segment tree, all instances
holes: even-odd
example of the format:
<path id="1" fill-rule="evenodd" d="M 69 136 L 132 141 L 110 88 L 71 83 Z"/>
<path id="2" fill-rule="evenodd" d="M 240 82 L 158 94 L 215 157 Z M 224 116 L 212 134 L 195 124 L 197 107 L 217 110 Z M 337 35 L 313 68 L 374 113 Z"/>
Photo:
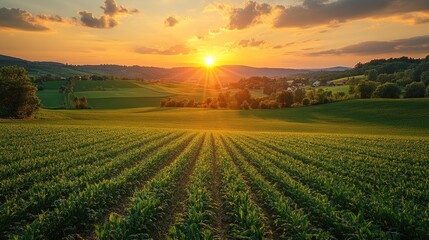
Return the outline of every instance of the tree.
<path id="1" fill-rule="evenodd" d="M 383 73 L 384 74 L 379 74 L 377 78 L 377 82 L 382 83 L 392 82 L 392 75 L 387 74 Z"/>
<path id="2" fill-rule="evenodd" d="M 15 118 L 31 118 L 40 107 L 40 99 L 36 96 L 37 89 L 31 82 L 25 69 L 21 67 L 11 66 L 0 68 L 0 117 Z"/>
<path id="3" fill-rule="evenodd" d="M 379 85 L 376 89 L 373 94 L 374 97 L 379 98 L 399 98 L 401 93 L 401 90 L 399 86 L 395 83 L 384 83 L 386 84 Z"/>
<path id="4" fill-rule="evenodd" d="M 361 81 L 357 86 L 355 89 L 356 93 L 359 94 L 360 98 L 366 99 L 364 98 L 370 98 L 377 87 L 377 83 L 372 81 Z"/>
<path id="5" fill-rule="evenodd" d="M 426 89 L 426 93 L 425 97 L 429 97 L 429 87 L 428 85 Z"/>
<path id="6" fill-rule="evenodd" d="M 73 104 L 77 110 L 78 109 L 80 108 L 80 99 L 79 98 L 75 96 L 73 99 Z"/>
<path id="7" fill-rule="evenodd" d="M 244 90 L 239 90 L 234 96 L 237 102 L 237 105 L 240 106 L 241 106 L 241 104 L 245 101 L 249 102 L 251 98 L 251 95 L 248 89 L 242 89 Z"/>
<path id="8" fill-rule="evenodd" d="M 366 75 L 368 80 L 371 81 L 376 81 L 378 76 L 378 73 L 376 69 L 370 69 L 372 70 L 368 70 L 365 72 L 365 76 Z"/>
<path id="9" fill-rule="evenodd" d="M 404 98 L 423 98 L 425 95 L 425 87 L 424 83 L 420 82 L 415 82 L 408 84 L 405 88 L 405 93 Z"/>
<path id="10" fill-rule="evenodd" d="M 87 109 L 88 107 L 88 102 L 86 97 L 84 95 L 80 100 L 80 109 Z"/>
<path id="11" fill-rule="evenodd" d="M 429 86 L 429 71 L 426 71 L 422 73 L 421 78 L 421 82 L 422 82 L 427 86 Z"/>
<path id="12" fill-rule="evenodd" d="M 294 102 L 294 95 L 292 91 L 288 90 L 289 91 L 282 91 L 277 97 L 277 102 L 281 104 L 283 108 L 284 107 L 290 107 Z"/>
<path id="13" fill-rule="evenodd" d="M 296 102 L 301 103 L 304 98 L 305 98 L 306 94 L 306 90 L 304 88 L 300 88 L 296 90 L 295 89 L 294 96 L 294 102 Z"/>

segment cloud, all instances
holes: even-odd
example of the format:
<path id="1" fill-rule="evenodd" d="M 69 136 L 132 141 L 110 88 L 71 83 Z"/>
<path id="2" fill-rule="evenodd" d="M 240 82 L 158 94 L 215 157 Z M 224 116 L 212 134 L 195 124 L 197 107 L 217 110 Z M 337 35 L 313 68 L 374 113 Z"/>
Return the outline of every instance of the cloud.
<path id="1" fill-rule="evenodd" d="M 140 47 L 135 50 L 136 53 L 145 54 L 164 55 L 187 55 L 194 51 L 184 44 L 179 44 L 177 45 L 176 45 L 166 49 L 160 49 L 144 47 Z"/>
<path id="2" fill-rule="evenodd" d="M 42 20 L 54 22 L 57 22 L 62 23 L 67 21 L 62 17 L 58 15 L 52 15 L 41 14 L 37 15 L 37 18 Z"/>
<path id="3" fill-rule="evenodd" d="M 85 11 L 81 11 L 83 12 L 79 12 L 79 13 L 81 17 L 80 19 L 83 25 L 88 27 L 105 29 L 112 28 L 118 25 L 118 23 L 114 18 L 110 18 L 105 16 L 102 16 L 98 18 L 94 17 L 93 14 Z"/>
<path id="4" fill-rule="evenodd" d="M 418 36 L 410 38 L 405 39 L 401 39 L 389 41 L 371 41 L 363 42 L 337 49 L 332 49 L 324 51 L 315 52 L 308 54 L 313 56 L 326 55 L 341 55 L 345 54 L 362 55 L 372 55 L 392 53 L 402 53 L 406 54 L 413 53 L 420 53 L 429 52 L 429 34 L 424 36 Z"/>
<path id="5" fill-rule="evenodd" d="M 249 47 L 258 47 L 264 45 L 266 42 L 262 40 L 256 40 L 252 38 L 253 39 L 245 40 L 241 40 L 237 45 L 244 48 Z"/>
<path id="6" fill-rule="evenodd" d="M 246 1 L 244 8 L 236 8 L 224 5 L 219 5 L 218 8 L 219 10 L 227 13 L 229 18 L 229 22 L 227 28 L 231 30 L 237 29 L 239 30 L 243 29 L 248 28 L 260 22 L 263 16 L 268 15 L 272 12 L 272 6 L 268 4 L 264 3 L 258 3 L 254 1 Z"/>
<path id="7" fill-rule="evenodd" d="M 40 22 L 30 13 L 24 10 L 17 8 L 6 8 L 2 7 L 4 8 L 0 8 L 0 28 L 5 28 L 16 29 L 26 31 L 46 31 L 50 29 L 44 25 Z"/>
<path id="8" fill-rule="evenodd" d="M 115 0 L 105 0 L 104 4 L 106 5 L 103 7 L 104 6 L 100 7 L 104 10 L 104 14 L 112 17 L 119 14 L 124 13 L 126 14 L 131 13 L 137 13 L 140 11 L 137 9 L 132 9 L 130 10 L 116 3 Z"/>
<path id="9" fill-rule="evenodd" d="M 93 16 L 93 13 L 85 11 L 79 12 L 80 18 L 81 23 L 85 26 L 93 28 L 108 29 L 113 28 L 119 25 L 119 23 L 116 19 L 116 16 L 120 14 L 131 14 L 140 12 L 138 9 L 128 9 L 122 6 L 117 4 L 115 0 L 104 0 L 104 6 L 100 6 L 104 11 L 104 15 L 97 17 Z"/>
<path id="10" fill-rule="evenodd" d="M 165 19 L 164 23 L 166 27 L 173 27 L 179 23 L 178 17 L 177 19 L 175 16 L 169 16 L 169 17 Z"/>
<path id="11" fill-rule="evenodd" d="M 412 24 L 422 24 L 429 23 L 429 12 L 428 14 L 420 13 L 409 13 L 411 14 L 406 14 L 402 16 L 402 19 L 407 21 L 411 21 Z"/>
<path id="12" fill-rule="evenodd" d="M 281 6 L 276 7 L 277 13 L 273 25 L 278 28 L 285 27 L 298 27 L 303 28 L 321 25 L 325 25 L 341 23 L 353 20 L 367 18 L 371 17 L 374 18 L 384 17 L 419 11 L 420 12 L 425 12 L 429 11 L 429 0 L 423 0 L 344 0 L 330 1 L 326 0 L 304 0 L 303 4 L 289 7 Z"/>

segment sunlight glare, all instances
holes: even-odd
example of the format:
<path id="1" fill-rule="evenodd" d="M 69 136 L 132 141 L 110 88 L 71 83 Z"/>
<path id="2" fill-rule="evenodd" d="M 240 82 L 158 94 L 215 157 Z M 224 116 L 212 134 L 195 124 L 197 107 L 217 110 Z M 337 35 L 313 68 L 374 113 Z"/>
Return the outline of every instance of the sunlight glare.
<path id="1" fill-rule="evenodd" d="M 214 66 L 215 62 L 215 60 L 213 56 L 207 56 L 205 59 L 205 64 L 207 67 L 211 67 Z"/>

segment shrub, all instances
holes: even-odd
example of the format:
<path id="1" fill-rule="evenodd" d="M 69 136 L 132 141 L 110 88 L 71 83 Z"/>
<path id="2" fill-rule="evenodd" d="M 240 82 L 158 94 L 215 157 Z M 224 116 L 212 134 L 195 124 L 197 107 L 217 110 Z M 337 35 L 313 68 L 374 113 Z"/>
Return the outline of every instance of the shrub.
<path id="1" fill-rule="evenodd" d="M 379 85 L 376 89 L 373 94 L 373 97 L 380 98 L 399 98 L 401 93 L 401 89 L 400 88 L 397 84 L 393 83 L 384 83 L 386 84 Z"/>
<path id="2" fill-rule="evenodd" d="M 250 105 L 246 100 L 244 101 L 243 102 L 240 107 L 241 107 L 241 109 L 245 110 L 249 110 L 250 109 Z"/>
<path id="3" fill-rule="evenodd" d="M 423 98 L 425 94 L 425 86 L 423 82 L 415 82 L 408 84 L 405 88 L 405 93 L 404 98 Z"/>
<path id="4" fill-rule="evenodd" d="M 309 106 L 310 104 L 310 99 L 309 98 L 305 98 L 302 100 L 302 104 L 305 106 Z"/>
<path id="5" fill-rule="evenodd" d="M 33 117 L 35 113 L 40 107 L 40 101 L 36 94 L 37 88 L 31 83 L 26 70 L 21 67 L 10 66 L 8 67 L 2 67 L 0 70 L 0 117 L 17 118 L 29 118 Z"/>

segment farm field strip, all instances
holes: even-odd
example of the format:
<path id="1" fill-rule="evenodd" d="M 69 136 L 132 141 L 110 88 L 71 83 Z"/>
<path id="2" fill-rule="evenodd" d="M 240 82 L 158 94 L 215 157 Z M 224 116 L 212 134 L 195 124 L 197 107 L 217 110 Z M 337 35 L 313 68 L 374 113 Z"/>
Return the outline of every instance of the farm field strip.
<path id="1" fill-rule="evenodd" d="M 98 140 L 90 141 L 80 144 L 80 146 L 76 147 L 72 145 L 68 151 L 61 152 L 57 154 L 51 155 L 44 157 L 26 158 L 22 160 L 13 162 L 12 163 L 0 166 L 0 180 L 5 179 L 12 175 L 17 175 L 26 174 L 30 172 L 35 169 L 39 169 L 45 167 L 50 168 L 54 165 L 56 165 L 60 162 L 70 160 L 70 156 L 77 155 L 83 157 L 90 154 L 100 148 L 106 147 L 108 145 L 106 143 L 113 140 L 120 136 L 108 136 L 107 138 Z M 127 138 L 126 135 L 122 135 L 123 138 Z M 68 143 L 63 143 L 59 142 L 58 145 Z M 75 164 L 75 162 L 68 161 L 72 164 Z"/>
<path id="2" fill-rule="evenodd" d="M 214 144 L 212 136 L 206 138 L 201 148 L 200 156 L 196 164 L 194 172 L 191 177 L 189 185 L 186 190 L 187 194 L 187 198 L 184 204 L 184 211 L 176 216 L 176 220 L 173 226 L 170 227 L 169 232 L 169 237 L 173 239 L 210 239 L 217 235 L 216 232 L 216 226 L 213 225 L 214 221 L 214 209 L 215 209 L 213 197 L 210 187 L 213 180 L 213 174 L 212 174 L 215 158 L 212 146 Z"/>
<path id="3" fill-rule="evenodd" d="M 159 219 L 159 215 L 164 215 L 170 203 L 169 199 L 172 198 L 178 185 L 179 180 L 187 170 L 197 159 L 199 149 L 205 136 L 200 133 L 177 157 L 170 165 L 165 168 L 146 184 L 142 190 L 136 192 L 131 201 L 131 205 L 126 211 L 124 216 L 117 216 L 112 213 L 107 221 L 96 228 L 97 239 L 125 239 L 134 237 L 143 238 L 149 238 L 154 236 L 155 224 Z"/>
<path id="4" fill-rule="evenodd" d="M 216 144 L 219 158 L 219 164 L 221 175 L 221 195 L 223 203 L 223 208 L 227 215 L 225 221 L 227 224 L 226 229 L 227 233 L 225 237 L 230 238 L 243 239 L 241 238 L 262 239 L 266 236 L 263 214 L 251 198 L 251 192 L 234 163 L 231 157 L 228 153 L 225 145 L 223 144 L 220 136 L 216 135 L 215 138 L 215 146 Z"/>
<path id="5" fill-rule="evenodd" d="M 275 185 L 266 180 L 258 171 L 255 167 L 249 164 L 248 160 L 233 144 L 229 139 L 226 139 L 228 145 L 233 157 L 234 161 L 249 181 L 253 190 L 256 194 L 267 212 L 272 212 L 274 220 L 274 235 L 281 238 L 288 238 L 311 239 L 316 236 L 320 238 L 329 238 L 329 233 L 315 227 L 311 225 L 310 221 L 303 211 L 297 207 L 293 200 L 282 194 Z"/>
<path id="6" fill-rule="evenodd" d="M 373 238 L 383 237 L 384 233 L 375 226 L 361 217 L 360 215 L 356 215 L 349 211 L 341 210 L 331 203 L 326 195 L 315 192 L 310 188 L 291 176 L 261 155 L 246 147 L 240 140 L 236 138 L 234 143 L 243 153 L 247 154 L 251 164 L 260 169 L 260 173 L 272 182 L 276 182 L 283 193 L 295 200 L 298 206 L 303 208 L 306 213 L 310 215 L 313 224 L 327 231 L 331 228 L 330 232 L 333 236 L 341 238 L 347 236 L 353 236 L 358 238 L 367 237 Z M 371 233 L 371 235 L 365 236 L 366 233 Z"/>
<path id="7" fill-rule="evenodd" d="M 310 142 L 328 147 L 333 146 L 344 151 L 356 152 L 360 154 L 367 155 L 383 160 L 394 161 L 397 163 L 406 164 L 416 166 L 414 165 L 424 164 L 429 161 L 429 157 L 422 154 L 429 151 L 429 145 L 428 143 L 429 139 L 398 139 L 390 138 L 392 139 L 378 137 L 374 139 L 370 138 L 363 139 L 358 137 L 332 137 L 324 136 L 323 138 L 319 137 L 305 138 Z"/>
<path id="8" fill-rule="evenodd" d="M 141 143 L 139 138 L 129 139 L 125 137 L 117 139 L 116 146 L 111 146 L 107 144 L 99 147 L 89 149 L 88 154 L 77 157 L 70 154 L 53 168 L 49 166 L 38 169 L 33 169 L 32 171 L 18 175 L 15 178 L 11 179 L 0 180 L 0 188 L 3 192 L 1 200 L 3 201 L 5 196 L 6 198 L 15 192 L 23 192 L 34 184 L 39 185 L 44 185 L 45 182 L 55 180 L 60 181 L 65 178 L 68 179 L 78 176 L 85 173 L 85 172 L 81 170 L 87 169 L 89 171 L 91 167 L 99 164 L 103 164 L 109 160 L 108 156 L 113 156 L 132 148 L 140 145 Z M 71 158 L 75 158 L 74 161 L 66 161 Z"/>
<path id="9" fill-rule="evenodd" d="M 29 159 L 33 159 L 39 157 L 50 156 L 57 155 L 70 150 L 70 148 L 81 148 L 93 143 L 102 141 L 111 137 L 112 132 L 107 131 L 103 132 L 98 132 L 94 133 L 82 132 L 70 134 L 62 132 L 63 133 L 55 133 L 51 136 L 41 136 L 35 137 L 31 141 L 25 140 L 18 140 L 22 137 L 18 137 L 13 141 L 11 146 L 1 146 L 2 153 L 3 153 L 0 159 L 0 166 L 8 165 Z M 52 148 L 52 145 L 62 143 L 62 148 Z M 75 141 L 78 139 L 83 139 L 86 141 Z"/>
<path id="10" fill-rule="evenodd" d="M 179 130 L 152 128 L 112 128 L 60 127 L 22 128 L 13 125 L 5 131 L 8 136 L 0 136 L 0 150 L 8 154 L 0 156 L 0 214 L 0 239 L 7 239 L 192 239 L 416 239 L 427 239 L 429 226 L 429 180 L 427 176 L 429 161 L 429 139 L 400 136 L 390 138 L 378 136 L 325 134 Z M 20 134 L 29 138 L 19 142 Z M 35 135 L 28 134 L 34 129 Z"/>
<path id="11" fill-rule="evenodd" d="M 69 235 L 73 235 L 95 223 L 108 212 L 108 210 L 120 202 L 122 198 L 126 197 L 138 187 L 158 172 L 163 166 L 171 161 L 171 155 L 182 150 L 188 145 L 194 134 L 189 133 L 177 139 L 174 143 L 162 146 L 147 156 L 143 156 L 142 160 L 132 168 L 125 169 L 121 174 L 111 179 L 105 179 L 98 183 L 90 185 L 82 191 L 72 193 L 68 198 L 57 205 L 55 209 L 51 210 L 39 215 L 35 221 L 27 226 L 25 230 L 19 234 L 19 238 L 25 239 L 27 237 L 34 239 L 39 239 L 47 237 L 51 239 L 57 239 Z"/>
<path id="12" fill-rule="evenodd" d="M 276 150 L 306 163 L 313 164 L 337 174 L 349 177 L 358 185 L 362 188 L 371 189 L 378 191 L 387 192 L 395 198 L 401 198 L 403 197 L 417 201 L 417 204 L 429 201 L 429 194 L 427 191 L 427 185 L 428 181 L 426 172 L 424 166 L 413 166 L 389 165 L 383 164 L 373 159 L 349 154 L 344 154 L 340 151 L 333 151 L 329 149 L 321 149 L 314 146 L 307 146 L 305 142 L 295 143 L 290 142 L 284 143 L 284 138 L 265 138 L 264 144 L 270 142 L 272 147 Z M 364 162 L 372 162 L 371 166 Z"/>
<path id="13" fill-rule="evenodd" d="M 421 213 L 425 210 L 415 206 L 413 202 L 407 201 L 403 199 L 400 205 L 395 205 L 391 194 L 387 194 L 384 192 L 372 191 L 368 193 L 364 193 L 349 181 L 337 175 L 325 172 L 321 169 L 316 168 L 312 165 L 304 164 L 294 159 L 263 147 L 261 142 L 247 143 L 249 148 L 253 147 L 252 151 L 257 152 L 272 162 L 278 167 L 311 188 L 316 192 L 327 195 L 332 202 L 337 204 L 344 210 L 348 209 L 352 210 L 357 215 L 361 214 L 365 217 L 373 221 L 382 227 L 387 231 L 397 231 L 407 229 L 407 235 L 411 235 L 419 229 L 424 228 L 424 224 L 420 226 L 415 222 L 410 222 L 409 219 L 414 219 L 423 224 L 425 216 Z M 258 146 L 257 149 L 252 146 Z"/>
<path id="14" fill-rule="evenodd" d="M 143 154 L 147 154 L 151 151 L 173 139 L 177 138 L 179 134 L 155 135 L 146 139 L 137 145 L 137 148 L 131 149 L 125 154 L 107 158 L 100 164 L 93 164 L 84 169 L 79 169 L 80 176 L 70 177 L 64 176 L 65 180 L 55 180 L 42 184 L 36 184 L 28 191 L 18 195 L 1 206 L 0 211 L 0 224 L 3 230 L 13 225 L 14 229 L 23 224 L 23 220 L 29 220 L 28 213 L 35 214 L 46 210 L 55 206 L 54 201 L 66 197 L 73 192 L 80 191 L 88 185 L 104 180 L 112 178 L 122 171 L 138 163 L 137 159 Z M 151 143 L 140 149 L 138 146 L 151 142 Z M 19 224 L 13 221 L 19 221 Z M 158 142 L 154 142 L 155 138 Z"/>

